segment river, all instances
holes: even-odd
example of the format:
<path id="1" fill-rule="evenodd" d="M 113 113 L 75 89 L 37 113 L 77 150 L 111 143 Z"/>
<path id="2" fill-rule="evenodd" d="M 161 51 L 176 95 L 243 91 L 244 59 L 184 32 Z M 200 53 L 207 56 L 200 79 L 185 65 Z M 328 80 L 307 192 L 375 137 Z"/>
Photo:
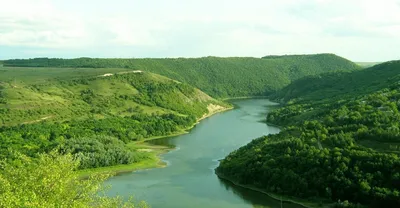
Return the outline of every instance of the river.
<path id="1" fill-rule="evenodd" d="M 144 200 L 153 208 L 186 208 L 193 207 L 216 208 L 236 208 L 257 207 L 262 208 L 273 207 L 299 208 L 296 204 L 285 203 L 275 200 L 262 193 L 242 188 L 220 179 L 214 174 L 214 170 L 218 165 L 218 160 L 223 158 L 232 151 L 248 143 L 253 139 L 265 135 L 278 133 L 279 129 L 264 123 L 267 112 L 273 108 L 275 104 L 265 99 L 247 99 L 231 101 L 235 105 L 235 109 L 212 116 L 203 120 L 191 130 L 189 134 L 156 140 L 153 143 L 176 146 L 174 150 L 162 155 L 162 159 L 167 162 L 168 167 L 133 172 L 116 176 L 107 181 L 112 187 L 108 194 L 113 196 L 120 195 L 128 197 L 134 195 L 136 199 Z"/>

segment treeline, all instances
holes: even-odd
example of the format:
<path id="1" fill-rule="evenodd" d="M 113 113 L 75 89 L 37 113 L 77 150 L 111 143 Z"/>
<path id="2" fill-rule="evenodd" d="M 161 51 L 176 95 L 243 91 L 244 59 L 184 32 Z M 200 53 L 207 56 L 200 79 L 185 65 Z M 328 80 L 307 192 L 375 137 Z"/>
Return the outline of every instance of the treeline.
<path id="1" fill-rule="evenodd" d="M 103 68 L 110 67 L 131 69 L 148 71 L 163 75 L 182 82 L 187 83 L 200 89 L 213 97 L 230 97 L 247 96 L 266 95 L 284 87 L 292 81 L 308 75 L 319 74 L 325 72 L 341 70 L 350 71 L 361 68 L 353 63 L 343 58 L 330 54 L 319 54 L 317 55 L 281 56 L 265 58 L 243 58 L 237 57 L 227 58 L 209 57 L 185 59 L 187 58 L 147 59 L 95 59 L 89 58 L 67 59 L 52 59 L 46 58 L 24 59 L 6 60 L 3 65 L 8 66 L 33 67 L 80 67 Z"/>
<path id="2" fill-rule="evenodd" d="M 46 122 L 8 127 L 0 127 L 0 158 L 5 159 L 13 159 L 12 152 L 17 151 L 28 156 L 35 157 L 38 153 L 49 152 L 58 147 L 62 153 L 73 153 L 80 161 L 80 168 L 92 168 L 122 164 L 130 164 L 147 158 L 146 154 L 127 147 L 126 144 L 133 141 L 139 141 L 151 137 L 168 135 L 193 125 L 196 120 L 195 116 L 179 116 L 175 114 L 150 115 L 142 114 L 138 114 L 128 117 L 111 117 L 102 119 L 75 120 L 59 123 L 52 123 Z"/>
<path id="3" fill-rule="evenodd" d="M 252 185 L 267 191 L 284 195 L 306 198 L 316 202 L 334 201 L 338 207 L 400 207 L 400 133 L 399 129 L 400 119 L 400 84 L 396 82 L 388 82 L 393 84 L 389 86 L 387 82 L 379 85 L 387 88 L 370 93 L 372 83 L 366 83 L 360 96 L 345 94 L 332 99 L 321 95 L 322 102 L 317 97 L 315 92 L 309 91 L 313 96 L 307 97 L 308 100 L 294 99 L 287 105 L 271 112 L 267 116 L 267 122 L 287 126 L 278 134 L 259 138 L 233 152 L 222 161 L 216 171 L 220 175 L 243 184 Z M 332 92 L 331 87 L 328 85 L 317 90 L 323 94 Z M 369 80 L 373 80 L 374 75 L 370 74 L 372 69 L 368 69 L 363 76 Z M 351 87 L 350 83 L 338 80 L 336 86 L 342 86 L 346 83 L 347 87 Z M 389 67 L 386 73 L 390 74 L 398 68 Z M 358 80 L 354 85 L 361 88 L 361 83 L 365 80 Z M 385 63 L 396 67 L 397 62 Z M 323 83 L 324 75 L 317 83 Z M 312 82 L 306 85 L 311 87 L 316 83 Z M 377 67 L 385 67 L 385 64 Z M 299 93 L 300 98 L 304 95 Z M 353 72 L 359 74 L 362 72 Z"/>
<path id="4" fill-rule="evenodd" d="M 286 102 L 288 101 L 309 103 L 307 101 L 313 101 L 313 103 L 318 100 L 331 99 L 331 100 L 340 99 L 348 99 L 380 90 L 398 82 L 400 78 L 399 70 L 400 68 L 400 61 L 393 61 L 387 62 L 366 69 L 348 73 L 344 72 L 333 72 L 310 76 L 299 79 L 293 82 L 270 97 L 273 99 L 278 99 Z"/>
<path id="5" fill-rule="evenodd" d="M 255 186 L 269 192 L 307 199 L 317 202 L 327 202 L 323 199 L 336 202 L 349 202 L 347 206 L 360 207 L 364 205 L 371 207 L 399 207 L 399 200 L 400 178 L 399 171 L 400 161 L 397 155 L 381 153 L 361 146 L 350 145 L 346 147 L 326 148 L 318 148 L 317 144 L 310 143 L 310 138 L 297 138 L 280 134 L 276 136 L 269 136 L 260 138 L 232 153 L 222 161 L 216 171 L 220 175 L 243 184 Z M 340 135 L 334 135 L 339 138 L 334 140 L 340 143 L 348 141 L 352 141 L 351 137 Z M 338 203 L 337 207 L 344 204 Z"/>

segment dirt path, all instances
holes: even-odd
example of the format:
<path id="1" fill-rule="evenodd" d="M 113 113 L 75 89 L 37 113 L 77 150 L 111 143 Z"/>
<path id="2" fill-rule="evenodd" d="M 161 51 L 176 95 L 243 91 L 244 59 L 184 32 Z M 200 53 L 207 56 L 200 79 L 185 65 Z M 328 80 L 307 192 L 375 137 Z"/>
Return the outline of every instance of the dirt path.
<path id="1" fill-rule="evenodd" d="M 43 117 L 41 118 L 36 120 L 23 122 L 22 124 L 30 124 L 40 122 L 44 120 L 46 120 L 51 118 L 54 116 L 45 116 L 47 117 Z"/>

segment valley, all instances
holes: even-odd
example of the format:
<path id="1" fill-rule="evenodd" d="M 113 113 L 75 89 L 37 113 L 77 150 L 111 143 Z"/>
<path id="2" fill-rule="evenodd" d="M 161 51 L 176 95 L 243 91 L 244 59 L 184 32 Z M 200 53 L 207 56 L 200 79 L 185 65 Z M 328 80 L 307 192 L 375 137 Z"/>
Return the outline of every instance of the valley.
<path id="1" fill-rule="evenodd" d="M 328 207 L 377 206 L 396 207 L 398 202 L 399 145 L 398 80 L 398 61 L 387 62 L 364 69 L 345 59 L 331 54 L 268 56 L 261 58 L 227 58 L 209 57 L 193 59 L 45 59 L 5 60 L 0 72 L 0 157 L 10 164 L 19 163 L 15 152 L 36 160 L 41 158 L 42 153 L 50 154 L 71 155 L 79 162 L 75 173 L 84 178 L 106 173 L 124 173 L 105 182 L 114 186 L 108 194 L 113 197 L 119 195 L 128 197 L 131 193 L 147 201 L 151 207 L 171 207 L 188 206 L 195 200 L 207 207 L 233 207 L 232 200 L 239 206 L 280 207 L 283 201 L 291 201 L 295 203 L 285 202 L 285 207 Z M 168 186 L 171 201 L 175 197 L 185 200 L 165 204 L 156 197 L 165 192 L 165 180 L 181 188 L 175 189 Z M 203 200 L 208 197 L 204 192 L 211 186 L 215 193 L 212 197 L 220 197 L 209 202 Z M 243 189 L 231 183 L 268 193 L 272 198 L 254 191 Z M 180 189 L 193 190 L 197 188 L 192 196 L 185 196 Z M 265 97 L 282 104 L 277 106 L 264 99 L 253 99 L 256 97 Z M 187 183 L 195 176 L 200 178 L 197 185 Z M 254 98 L 241 101 L 228 100 L 235 97 Z M 124 184 L 131 178 L 136 178 L 128 188 Z M 220 182 L 214 173 L 214 167 L 216 175 L 230 182 Z M 214 186 L 220 183 L 225 184 L 223 190 Z M 213 114 L 233 109 L 208 119 Z M 265 124 L 279 125 L 281 130 Z M 180 181 L 173 180 L 179 174 Z M 142 194 L 147 193 L 155 199 Z"/>

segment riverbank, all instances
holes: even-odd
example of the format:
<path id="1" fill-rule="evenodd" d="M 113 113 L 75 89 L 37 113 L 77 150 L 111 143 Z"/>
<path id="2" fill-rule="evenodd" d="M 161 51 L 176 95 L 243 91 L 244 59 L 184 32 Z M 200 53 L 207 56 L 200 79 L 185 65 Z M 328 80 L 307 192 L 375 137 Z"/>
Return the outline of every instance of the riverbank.
<path id="1" fill-rule="evenodd" d="M 127 145 L 140 151 L 149 152 L 150 154 L 149 159 L 144 160 L 136 163 L 129 164 L 104 167 L 88 169 L 78 171 L 79 175 L 83 178 L 90 176 L 92 174 L 107 173 L 111 173 L 116 175 L 135 171 L 140 170 L 165 167 L 166 163 L 161 160 L 160 155 L 164 154 L 173 149 L 173 148 L 165 146 L 157 145 L 153 145 L 145 142 L 152 140 L 164 138 L 177 136 L 189 133 L 189 130 L 195 127 L 200 121 L 219 113 L 233 109 L 233 107 L 225 107 L 221 106 L 216 108 L 212 107 L 208 108 L 209 112 L 205 114 L 200 118 L 192 125 L 186 128 L 168 135 L 162 136 L 150 137 L 138 142 L 133 142 Z"/>
<path id="2" fill-rule="evenodd" d="M 136 143 L 143 143 L 152 140 L 170 137 L 173 137 L 189 133 L 189 131 L 195 127 L 201 121 L 216 114 L 230 110 L 234 109 L 234 107 L 226 107 L 220 106 L 223 108 L 214 109 L 208 108 L 209 112 L 203 115 L 203 116 L 196 120 L 196 122 L 192 125 L 184 129 L 182 129 L 178 131 L 168 135 L 161 136 L 157 136 L 146 138 L 145 139 L 138 142 Z"/>
<path id="3" fill-rule="evenodd" d="M 148 158 L 139 162 L 130 164 L 124 164 L 112 166 L 103 167 L 87 169 L 83 170 L 79 170 L 78 173 L 80 177 L 84 178 L 88 177 L 93 174 L 108 173 L 115 175 L 132 172 L 134 171 L 147 169 L 158 168 L 166 167 L 166 163 L 161 160 L 160 155 L 166 153 L 172 149 L 172 148 L 164 146 L 156 145 L 152 145 L 145 143 L 139 145 L 133 144 L 126 144 L 129 146 L 135 145 L 135 149 L 139 151 L 148 152 Z"/>
<path id="4" fill-rule="evenodd" d="M 249 99 L 265 99 L 269 97 L 267 96 L 244 96 L 240 97 L 233 97 L 220 99 L 223 101 L 234 100 Z"/>
<path id="5" fill-rule="evenodd" d="M 229 182 L 237 186 L 255 191 L 265 194 L 269 197 L 278 201 L 295 204 L 301 206 L 305 208 L 333 208 L 332 204 L 320 204 L 320 202 L 316 202 L 308 201 L 300 199 L 283 196 L 280 195 L 267 192 L 266 191 L 256 187 L 250 185 L 246 185 L 238 183 L 223 175 L 216 172 L 214 173 L 221 179 Z"/>

